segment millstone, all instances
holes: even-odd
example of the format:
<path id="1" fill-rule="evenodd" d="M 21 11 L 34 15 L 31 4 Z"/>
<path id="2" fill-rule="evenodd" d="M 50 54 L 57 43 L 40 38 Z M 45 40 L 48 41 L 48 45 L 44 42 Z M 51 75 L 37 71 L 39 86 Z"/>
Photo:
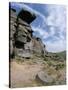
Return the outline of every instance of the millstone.
<path id="1" fill-rule="evenodd" d="M 42 82 L 46 84 L 51 84 L 53 82 L 53 78 L 46 73 L 42 71 L 41 71 L 37 74 L 36 78 Z"/>

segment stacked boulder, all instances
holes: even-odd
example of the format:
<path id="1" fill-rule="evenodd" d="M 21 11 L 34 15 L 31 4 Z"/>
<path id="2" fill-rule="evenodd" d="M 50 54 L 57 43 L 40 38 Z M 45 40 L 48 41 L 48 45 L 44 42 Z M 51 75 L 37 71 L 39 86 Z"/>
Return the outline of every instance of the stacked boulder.
<path id="1" fill-rule="evenodd" d="M 32 53 L 30 49 L 31 47 L 30 43 L 32 38 L 32 30 L 30 26 L 30 24 L 36 17 L 36 16 L 31 14 L 31 13 L 26 10 L 20 10 L 22 11 L 18 14 L 17 21 L 17 28 L 15 38 L 16 38 L 15 42 L 16 50 L 16 55 L 22 57 L 28 58 L 32 56 Z"/>
<path id="2" fill-rule="evenodd" d="M 9 39 L 10 37 L 10 56 L 13 57 L 14 55 L 14 48 L 15 44 L 14 46 L 15 42 L 14 35 L 16 33 L 16 29 L 17 23 L 16 22 L 17 18 L 16 11 L 15 9 L 11 9 L 10 12 L 9 19 L 10 19 L 9 23 L 10 27 L 9 29 L 10 29 L 9 33 L 10 35 Z"/>
<path id="3" fill-rule="evenodd" d="M 32 41 L 33 45 L 33 52 L 34 52 L 39 55 L 42 54 L 44 57 L 45 53 L 45 45 L 43 44 L 41 39 L 37 37 L 33 37 Z"/>
<path id="4" fill-rule="evenodd" d="M 33 13 L 27 10 L 23 9 L 20 11 L 18 15 L 16 15 L 16 11 L 14 9 L 10 9 L 10 56 L 14 56 L 12 55 L 18 56 L 24 58 L 28 58 L 32 57 L 33 53 L 38 52 L 36 53 L 44 54 L 45 50 L 45 47 L 41 40 L 41 39 L 33 37 L 33 31 L 30 25 L 32 21 L 34 21 L 36 19 L 36 15 Z"/>

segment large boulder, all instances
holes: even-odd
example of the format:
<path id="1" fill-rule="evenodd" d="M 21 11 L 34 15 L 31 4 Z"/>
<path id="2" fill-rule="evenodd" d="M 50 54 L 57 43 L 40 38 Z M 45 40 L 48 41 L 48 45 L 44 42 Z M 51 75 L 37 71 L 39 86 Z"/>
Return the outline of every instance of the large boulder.
<path id="1" fill-rule="evenodd" d="M 10 11 L 9 19 L 11 20 L 9 21 L 10 27 L 10 37 L 15 38 L 13 36 L 16 31 L 16 25 L 17 27 L 16 21 L 17 17 L 16 12 L 16 10 L 11 8 Z"/>
<path id="2" fill-rule="evenodd" d="M 39 74 L 36 75 L 36 79 L 40 81 L 42 83 L 46 85 L 49 85 L 47 84 L 51 85 L 53 82 L 53 78 L 46 73 L 48 72 L 41 71 L 37 73 Z"/>
<path id="3" fill-rule="evenodd" d="M 11 9 L 11 7 L 9 13 L 10 11 L 9 19 L 11 20 L 9 21 L 10 27 L 9 25 L 10 29 L 9 27 L 10 31 L 10 38 L 9 36 L 10 40 L 10 48 L 9 46 L 10 52 L 10 56 L 13 57 L 14 51 L 14 44 L 15 40 L 14 39 L 14 35 L 16 31 L 16 25 L 17 27 L 16 20 L 17 19 L 16 10 L 15 9 Z"/>
<path id="4" fill-rule="evenodd" d="M 16 48 L 15 52 L 16 50 L 16 56 L 23 58 L 31 58 L 32 56 L 32 54 L 29 49 L 21 49 L 23 48 L 20 49 Z"/>
<path id="5" fill-rule="evenodd" d="M 35 21 L 36 15 L 31 11 L 29 11 L 25 9 L 22 9 L 18 14 L 17 16 L 16 11 L 17 10 L 11 9 L 10 10 L 10 22 L 9 20 L 10 26 L 10 51 L 11 53 L 9 54 L 13 55 L 14 52 L 15 54 L 16 55 L 22 57 L 26 57 L 24 58 L 28 57 L 27 58 L 32 56 L 33 52 L 38 53 L 38 55 L 43 54 L 44 54 L 45 49 L 44 45 L 41 40 L 40 38 L 33 37 L 32 31 L 33 33 L 33 31 L 30 25 L 30 24 L 34 19 Z"/>
<path id="6" fill-rule="evenodd" d="M 43 54 L 44 56 L 45 51 L 45 47 L 40 38 L 33 37 L 32 41 L 33 45 L 33 51 L 39 54 Z"/>
<path id="7" fill-rule="evenodd" d="M 16 51 L 16 55 L 20 57 L 23 57 L 27 58 L 31 57 L 32 53 L 31 55 L 31 42 L 32 36 L 31 38 L 32 32 L 31 33 L 32 30 L 29 24 L 22 20 L 23 19 L 18 18 L 17 23 L 18 24 L 17 27 L 15 37 L 15 41 Z"/>
<path id="8" fill-rule="evenodd" d="M 11 15 L 8 15 L 12 18 L 14 18 L 14 20 L 17 19 L 16 10 L 10 7 L 9 10 L 9 14 Z"/>
<path id="9" fill-rule="evenodd" d="M 27 26 L 26 26 L 26 23 L 23 21 L 23 23 L 24 23 L 23 25 L 20 25 L 20 23 L 17 28 L 17 31 L 16 31 L 16 41 L 19 41 L 19 42 L 26 43 L 28 41 L 29 38 L 29 41 L 31 40 L 31 35 L 30 32 L 28 32 L 28 29 L 26 28 Z M 24 24 L 25 24 L 25 25 Z"/>
<path id="10" fill-rule="evenodd" d="M 24 32 L 20 30 L 19 30 L 16 36 L 16 43 L 18 41 L 22 43 L 26 43 L 27 41 L 27 37 L 26 39 L 27 35 L 25 32 Z"/>
<path id="11" fill-rule="evenodd" d="M 10 53 L 10 57 L 13 58 L 15 53 L 14 46 L 14 41 L 12 40 L 10 40 L 10 48 L 9 46 Z"/>
<path id="12" fill-rule="evenodd" d="M 34 19 L 35 21 L 36 15 L 32 12 L 27 10 L 27 9 L 23 9 L 19 12 L 18 17 L 20 18 L 24 21 L 28 23 L 29 25 Z"/>

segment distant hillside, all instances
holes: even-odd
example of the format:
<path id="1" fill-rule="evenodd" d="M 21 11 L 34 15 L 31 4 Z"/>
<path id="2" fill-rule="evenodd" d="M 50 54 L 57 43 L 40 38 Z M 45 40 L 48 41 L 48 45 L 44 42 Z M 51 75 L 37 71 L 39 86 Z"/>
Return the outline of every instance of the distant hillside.
<path id="1" fill-rule="evenodd" d="M 66 60 L 66 51 L 64 51 L 62 52 L 56 53 L 46 52 L 45 57 L 47 60 L 59 60 L 63 61 Z"/>
<path id="2" fill-rule="evenodd" d="M 56 55 L 64 59 L 66 59 L 66 51 L 61 52 L 57 53 L 56 54 Z"/>

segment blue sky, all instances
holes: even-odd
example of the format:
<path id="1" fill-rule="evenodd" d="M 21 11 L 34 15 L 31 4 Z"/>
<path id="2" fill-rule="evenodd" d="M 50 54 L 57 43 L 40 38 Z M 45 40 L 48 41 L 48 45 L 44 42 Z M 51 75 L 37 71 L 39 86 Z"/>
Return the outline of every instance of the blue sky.
<path id="1" fill-rule="evenodd" d="M 46 49 L 50 52 L 58 52 L 66 50 L 66 7 L 63 5 L 46 4 L 40 4 L 26 3 L 22 3 L 16 2 L 18 3 L 11 3 L 11 6 L 17 10 L 17 14 L 22 8 L 26 8 L 31 11 L 35 13 L 37 17 L 36 18 L 31 24 L 31 26 L 34 32 L 33 35 L 37 37 L 40 37 L 41 38 L 43 43 L 46 45 Z"/>

